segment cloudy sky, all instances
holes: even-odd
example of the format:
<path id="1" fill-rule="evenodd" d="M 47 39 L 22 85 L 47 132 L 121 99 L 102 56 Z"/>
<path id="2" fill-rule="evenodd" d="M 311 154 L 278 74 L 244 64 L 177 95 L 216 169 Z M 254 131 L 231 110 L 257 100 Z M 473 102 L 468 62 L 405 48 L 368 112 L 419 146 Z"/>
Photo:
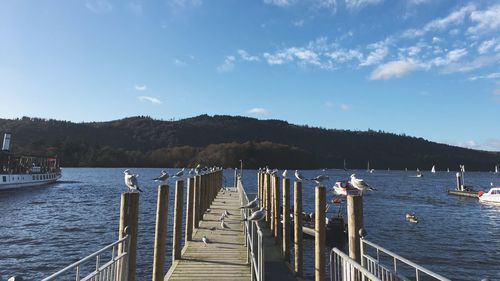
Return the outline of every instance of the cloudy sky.
<path id="1" fill-rule="evenodd" d="M 481 149 L 500 151 L 500 5 L 499 1 L 391 0 L 255 0 L 251 1 L 215 0 L 114 1 L 110 0 L 55 1 L 39 0 L 29 1 L 7 0 L 0 3 L 0 118 L 31 116 L 79 121 L 111 120 L 136 115 L 147 115 L 159 119 L 183 118 L 205 113 L 250 116 L 263 119 L 282 119 L 293 123 L 332 128 L 359 130 L 374 129 L 420 137 L 439 142 Z"/>

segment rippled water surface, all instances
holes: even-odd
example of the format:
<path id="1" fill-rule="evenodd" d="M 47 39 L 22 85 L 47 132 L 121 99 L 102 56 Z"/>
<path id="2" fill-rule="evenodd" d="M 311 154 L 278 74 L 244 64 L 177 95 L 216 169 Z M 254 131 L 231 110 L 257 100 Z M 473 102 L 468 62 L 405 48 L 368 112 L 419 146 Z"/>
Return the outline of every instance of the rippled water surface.
<path id="1" fill-rule="evenodd" d="M 368 239 L 413 261 L 453 280 L 478 280 L 485 278 L 500 280 L 500 206 L 481 205 L 477 199 L 448 196 L 445 190 L 455 184 L 455 172 L 438 172 L 434 175 L 427 172 L 423 178 L 411 177 L 414 172 L 391 171 L 376 171 L 372 174 L 356 170 L 357 175 L 379 190 L 368 194 L 364 198 L 365 227 L 368 233 Z M 11 191 L 0 192 L 0 280 L 5 281 L 9 276 L 18 275 L 27 280 L 39 280 L 110 243 L 117 239 L 120 192 L 125 191 L 122 174 L 123 168 L 100 169 L 86 168 L 65 168 L 61 182 L 48 186 Z M 156 185 L 149 179 L 159 174 L 160 169 L 132 169 L 140 175 L 139 180 L 145 192 L 141 194 L 139 226 L 137 281 L 150 280 L 151 276 L 156 200 Z M 492 182 L 500 186 L 500 174 L 468 172 L 466 176 L 466 183 L 486 187 Z M 326 173 L 331 179 L 327 186 L 332 186 L 335 180 L 346 179 L 353 171 L 328 170 L 324 171 L 302 171 L 306 178 Z M 308 241 L 304 245 L 304 269 L 306 278 L 311 278 L 313 269 L 313 243 Z M 313 211 L 314 201 L 313 183 L 304 182 L 304 211 Z M 244 184 L 248 192 L 255 192 L 256 171 L 244 170 Z M 419 224 L 410 224 L 405 221 L 405 212 L 414 211 L 420 219 Z M 171 235 L 169 231 L 166 268 L 170 267 Z M 226 173 L 227 185 L 233 185 L 233 172 L 229 169 Z M 169 216 L 172 215 L 173 188 L 170 188 Z"/>

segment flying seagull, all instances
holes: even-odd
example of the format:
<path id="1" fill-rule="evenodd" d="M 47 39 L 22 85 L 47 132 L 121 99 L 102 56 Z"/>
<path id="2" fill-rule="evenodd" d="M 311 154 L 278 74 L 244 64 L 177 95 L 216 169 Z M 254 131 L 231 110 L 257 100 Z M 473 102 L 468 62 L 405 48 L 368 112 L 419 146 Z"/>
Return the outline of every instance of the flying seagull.
<path id="1" fill-rule="evenodd" d="M 295 170 L 295 177 L 298 181 L 302 181 L 304 178 L 304 176 L 297 171 L 299 170 Z"/>
<path id="2" fill-rule="evenodd" d="M 128 169 L 127 169 L 123 172 L 124 174 L 124 179 L 125 183 L 129 190 L 129 192 L 137 191 L 141 192 L 143 191 L 139 188 L 137 178 L 138 175 L 131 174 L 130 170 Z"/>
<path id="3" fill-rule="evenodd" d="M 283 179 L 284 178 L 287 178 L 288 174 L 288 171 L 285 169 L 282 174 Z"/>
<path id="4" fill-rule="evenodd" d="M 240 209 L 252 209 L 256 207 L 257 207 L 258 203 L 258 197 L 256 196 L 252 201 L 245 205 L 240 207 Z"/>
<path id="5" fill-rule="evenodd" d="M 323 181 L 328 180 L 329 180 L 329 177 L 324 175 L 317 175 L 319 176 L 315 176 L 317 177 L 310 179 L 313 180 L 319 185 L 321 185 Z"/>
<path id="6" fill-rule="evenodd" d="M 260 208 L 260 210 L 254 212 L 248 217 L 243 220 L 244 221 L 259 221 L 265 218 L 267 213 L 265 209 L 264 208 Z"/>
<path id="7" fill-rule="evenodd" d="M 185 167 L 184 169 L 183 167 L 183 169 L 175 174 L 174 177 L 179 178 L 181 178 L 184 174 Z"/>
<path id="8" fill-rule="evenodd" d="M 153 180 L 158 182 L 158 181 L 163 183 L 166 182 L 169 177 L 169 175 L 167 171 L 163 170 L 162 169 L 160 176 L 156 178 L 153 179 Z"/>
<path id="9" fill-rule="evenodd" d="M 368 190 L 372 191 L 376 189 L 367 184 L 363 179 L 358 179 L 355 174 L 352 174 L 350 177 L 350 182 L 352 186 L 361 191 Z"/>
<path id="10" fill-rule="evenodd" d="M 204 235 L 202 238 L 202 243 L 203 241 L 205 248 L 209 242 L 208 238 Z"/>

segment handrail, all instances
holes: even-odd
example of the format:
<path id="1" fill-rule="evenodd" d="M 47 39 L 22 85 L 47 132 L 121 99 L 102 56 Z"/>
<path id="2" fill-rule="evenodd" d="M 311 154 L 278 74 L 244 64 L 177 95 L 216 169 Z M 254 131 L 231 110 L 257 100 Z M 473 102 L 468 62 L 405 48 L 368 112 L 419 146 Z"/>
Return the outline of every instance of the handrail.
<path id="1" fill-rule="evenodd" d="M 251 270 L 251 280 L 264 281 L 264 257 L 263 238 L 263 234 L 257 222 L 253 221 L 246 221 L 245 219 L 244 225 L 245 245 L 247 248 L 248 253 L 247 256 L 247 260 L 250 264 Z M 240 197 L 240 201 L 241 205 L 246 205 L 249 201 L 247 195 L 241 182 L 241 177 L 237 176 L 237 189 Z M 250 216 L 252 210 L 248 209 L 241 209 L 241 216 L 243 220 Z"/>
<path id="2" fill-rule="evenodd" d="M 398 273 L 397 272 L 397 261 L 399 261 L 414 268 L 415 269 L 416 279 L 418 281 L 420 280 L 419 276 L 419 272 L 422 272 L 438 280 L 445 281 L 449 281 L 451 280 L 427 269 L 407 259 L 396 254 L 391 251 L 384 248 L 374 243 L 360 237 L 362 263 L 364 266 L 364 260 L 367 259 L 376 260 L 380 265 L 380 257 L 379 253 L 382 252 L 392 257 L 393 262 L 394 274 Z M 376 249 L 377 253 L 377 258 L 372 257 L 366 253 L 365 254 L 365 249 L 364 244 L 368 245 Z"/>
<path id="3" fill-rule="evenodd" d="M 330 281 L 354 281 L 356 280 L 363 281 L 367 280 L 380 281 L 380 279 L 354 260 L 344 253 L 337 248 L 333 248 L 330 253 Z"/>
<path id="4" fill-rule="evenodd" d="M 118 261 L 124 258 L 128 253 L 128 249 L 129 243 L 127 243 L 129 239 L 129 234 L 126 234 L 124 237 L 114 242 L 91 254 L 80 260 L 75 262 L 53 274 L 41 280 L 46 281 L 54 280 L 70 270 L 76 269 L 76 280 L 83 280 L 87 278 L 87 277 L 82 278 L 79 276 L 81 271 L 80 266 L 84 263 L 96 257 L 96 270 L 90 274 L 99 273 L 99 270 L 105 269 L 105 266 L 100 266 L 100 255 L 107 251 L 107 250 L 112 249 L 111 258 L 110 262 L 105 263 L 104 265 L 113 264 Z M 115 256 L 115 250 L 121 247 L 122 251 Z M 119 276 L 122 274 L 120 272 L 112 274 L 115 276 Z M 122 268 L 124 264 L 120 264 L 120 268 Z M 125 266 L 126 269 L 126 263 Z"/>

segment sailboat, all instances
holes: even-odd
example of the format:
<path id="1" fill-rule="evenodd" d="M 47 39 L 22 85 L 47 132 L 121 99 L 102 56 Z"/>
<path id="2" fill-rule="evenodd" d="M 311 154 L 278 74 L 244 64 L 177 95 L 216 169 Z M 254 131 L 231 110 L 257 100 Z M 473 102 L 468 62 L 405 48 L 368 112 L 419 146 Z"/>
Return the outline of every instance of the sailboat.
<path id="1" fill-rule="evenodd" d="M 423 175 L 417 167 L 417 173 L 416 177 L 423 177 Z"/>
<path id="2" fill-rule="evenodd" d="M 447 172 L 450 172 L 449 168 L 447 168 Z"/>
<path id="3" fill-rule="evenodd" d="M 495 174 L 499 173 L 499 165 L 497 165 L 499 164 L 495 165 L 495 173 L 494 171 Z"/>
<path id="4" fill-rule="evenodd" d="M 431 169 L 431 173 L 435 173 L 436 172 L 435 167 L 435 165 L 433 165 Z"/>

